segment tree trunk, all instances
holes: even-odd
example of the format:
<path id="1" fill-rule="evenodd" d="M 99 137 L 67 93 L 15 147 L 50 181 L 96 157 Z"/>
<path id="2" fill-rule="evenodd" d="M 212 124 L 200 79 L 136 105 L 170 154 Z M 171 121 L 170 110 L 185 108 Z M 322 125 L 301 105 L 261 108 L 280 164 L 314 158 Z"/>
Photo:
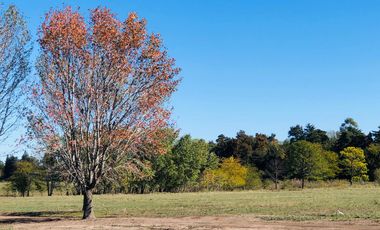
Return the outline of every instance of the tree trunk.
<path id="1" fill-rule="evenodd" d="M 302 180 L 301 185 L 302 190 L 304 187 L 304 178 L 302 178 L 301 182 Z"/>
<path id="2" fill-rule="evenodd" d="M 83 219 L 95 219 L 95 216 L 93 212 L 92 199 L 92 191 L 91 189 L 83 191 L 84 198 L 83 201 Z"/>
<path id="3" fill-rule="evenodd" d="M 276 169 L 275 171 L 275 188 L 277 191 L 278 187 L 278 174 Z"/>
<path id="4" fill-rule="evenodd" d="M 350 186 L 352 186 L 353 182 L 353 167 L 351 162 L 350 176 Z"/>
<path id="5" fill-rule="evenodd" d="M 48 196 L 52 196 L 53 194 L 53 187 L 54 189 L 53 182 L 51 181 L 47 181 L 47 186 Z"/>
<path id="6" fill-rule="evenodd" d="M 47 195 L 52 196 L 53 195 L 54 187 L 54 182 L 51 182 L 50 187 L 51 185 L 50 189 L 50 193 Z"/>
<path id="7" fill-rule="evenodd" d="M 275 189 L 278 190 L 278 182 L 276 178 L 275 183 Z"/>
<path id="8" fill-rule="evenodd" d="M 48 196 L 51 196 L 49 195 L 50 193 L 50 185 L 49 180 L 46 180 L 46 183 Z"/>

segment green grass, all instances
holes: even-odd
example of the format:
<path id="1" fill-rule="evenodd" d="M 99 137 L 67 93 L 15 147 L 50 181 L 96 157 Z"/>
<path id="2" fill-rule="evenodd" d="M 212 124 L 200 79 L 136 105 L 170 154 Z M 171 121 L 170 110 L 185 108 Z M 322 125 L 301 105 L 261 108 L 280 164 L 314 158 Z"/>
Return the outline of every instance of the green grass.
<path id="1" fill-rule="evenodd" d="M 247 214 L 269 220 L 313 220 L 317 219 L 336 220 L 346 220 L 363 219 L 380 220 L 380 188 L 349 188 L 339 189 L 335 188 L 313 189 L 308 189 L 301 191 L 268 191 L 264 190 L 256 191 L 224 192 L 182 193 L 172 194 L 168 193 L 139 195 L 104 195 L 94 196 L 95 214 L 99 217 L 112 217 L 116 216 L 125 217 L 134 216 L 159 217 L 193 216 L 216 215 L 236 215 Z M 0 213 L 16 215 L 57 216 L 79 217 L 82 200 L 82 196 L 55 196 L 51 197 L 40 196 L 36 197 L 0 197 Z M 337 209 L 345 214 L 340 217 L 336 214 Z"/>

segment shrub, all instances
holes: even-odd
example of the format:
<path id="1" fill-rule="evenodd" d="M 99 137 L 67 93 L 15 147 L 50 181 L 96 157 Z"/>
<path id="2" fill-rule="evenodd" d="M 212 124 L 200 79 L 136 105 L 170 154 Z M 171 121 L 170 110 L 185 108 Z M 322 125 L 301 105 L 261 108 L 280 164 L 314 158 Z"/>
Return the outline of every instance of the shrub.
<path id="1" fill-rule="evenodd" d="M 11 185 L 13 189 L 20 193 L 23 196 L 29 196 L 30 191 L 33 190 L 37 190 L 41 192 L 43 191 L 42 183 L 39 177 L 39 174 L 38 169 L 34 163 L 27 161 L 20 161 L 16 163 L 16 170 L 10 179 Z"/>

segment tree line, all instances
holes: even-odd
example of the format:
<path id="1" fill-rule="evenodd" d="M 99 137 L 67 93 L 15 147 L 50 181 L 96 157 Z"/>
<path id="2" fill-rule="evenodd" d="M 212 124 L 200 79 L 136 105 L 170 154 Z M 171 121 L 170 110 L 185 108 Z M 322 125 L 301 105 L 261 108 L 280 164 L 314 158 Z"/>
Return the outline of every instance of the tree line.
<path id="1" fill-rule="evenodd" d="M 161 144 L 165 148 L 165 153 L 142 153 L 141 156 L 150 156 L 139 159 L 140 165 L 132 170 L 126 170 L 122 167 L 117 168 L 96 186 L 95 193 L 136 193 L 193 191 L 210 190 L 257 189 L 266 187 L 278 189 L 282 186 L 284 180 L 295 179 L 300 181 L 300 188 L 304 187 L 306 181 L 348 180 L 350 184 L 357 182 L 376 181 L 380 179 L 380 130 L 371 132 L 367 134 L 363 133 L 353 119 L 348 117 L 340 127 L 339 131 L 329 133 L 310 124 L 304 127 L 297 125 L 290 128 L 287 139 L 281 143 L 274 134 L 270 135 L 260 134 L 250 135 L 241 130 L 233 137 L 219 135 L 215 141 L 207 142 L 201 139 L 194 139 L 189 134 L 178 138 L 178 132 L 173 129 L 165 129 Z M 4 164 L 0 163 L 2 170 L 2 179 L 9 181 L 13 192 L 18 192 L 23 196 L 28 195 L 30 190 L 47 191 L 50 196 L 56 187 L 62 188 L 66 176 L 63 170 L 59 170 L 58 159 L 51 159 L 47 153 L 41 160 L 24 154 L 20 160 L 13 156 L 8 156 Z M 82 192 L 65 183 L 64 188 L 67 194 L 79 194 Z M 152 151 L 152 149 L 144 148 L 139 151 Z"/>

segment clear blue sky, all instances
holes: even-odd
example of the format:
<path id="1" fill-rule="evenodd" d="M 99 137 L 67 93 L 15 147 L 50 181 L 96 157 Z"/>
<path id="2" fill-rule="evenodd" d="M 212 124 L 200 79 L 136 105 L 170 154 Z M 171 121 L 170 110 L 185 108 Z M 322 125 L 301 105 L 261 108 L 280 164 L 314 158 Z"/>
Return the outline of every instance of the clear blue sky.
<path id="1" fill-rule="evenodd" d="M 45 13 L 51 8 L 61 7 L 65 5 L 80 6 L 80 11 L 88 15 L 88 10 L 100 5 L 109 7 L 120 19 L 124 19 L 130 11 L 135 11 L 141 16 L 147 19 L 149 31 L 161 33 L 169 52 L 183 70 L 181 74 L 183 81 L 172 100 L 174 111 L 173 117 L 182 133 L 189 133 L 195 137 L 213 140 L 220 134 L 234 136 L 241 129 L 252 134 L 259 132 L 270 134 L 275 132 L 281 141 L 286 138 L 290 125 L 312 123 L 319 128 L 327 130 L 336 130 L 346 117 L 353 117 L 364 131 L 374 130 L 380 123 L 380 1 L 304 0 L 280 0 L 276 1 L 264 0 L 230 1 L 178 0 L 152 1 L 148 0 L 70 1 L 23 0 L 15 1 L 2 0 L 5 4 L 14 3 L 24 13 L 34 37 Z"/>

